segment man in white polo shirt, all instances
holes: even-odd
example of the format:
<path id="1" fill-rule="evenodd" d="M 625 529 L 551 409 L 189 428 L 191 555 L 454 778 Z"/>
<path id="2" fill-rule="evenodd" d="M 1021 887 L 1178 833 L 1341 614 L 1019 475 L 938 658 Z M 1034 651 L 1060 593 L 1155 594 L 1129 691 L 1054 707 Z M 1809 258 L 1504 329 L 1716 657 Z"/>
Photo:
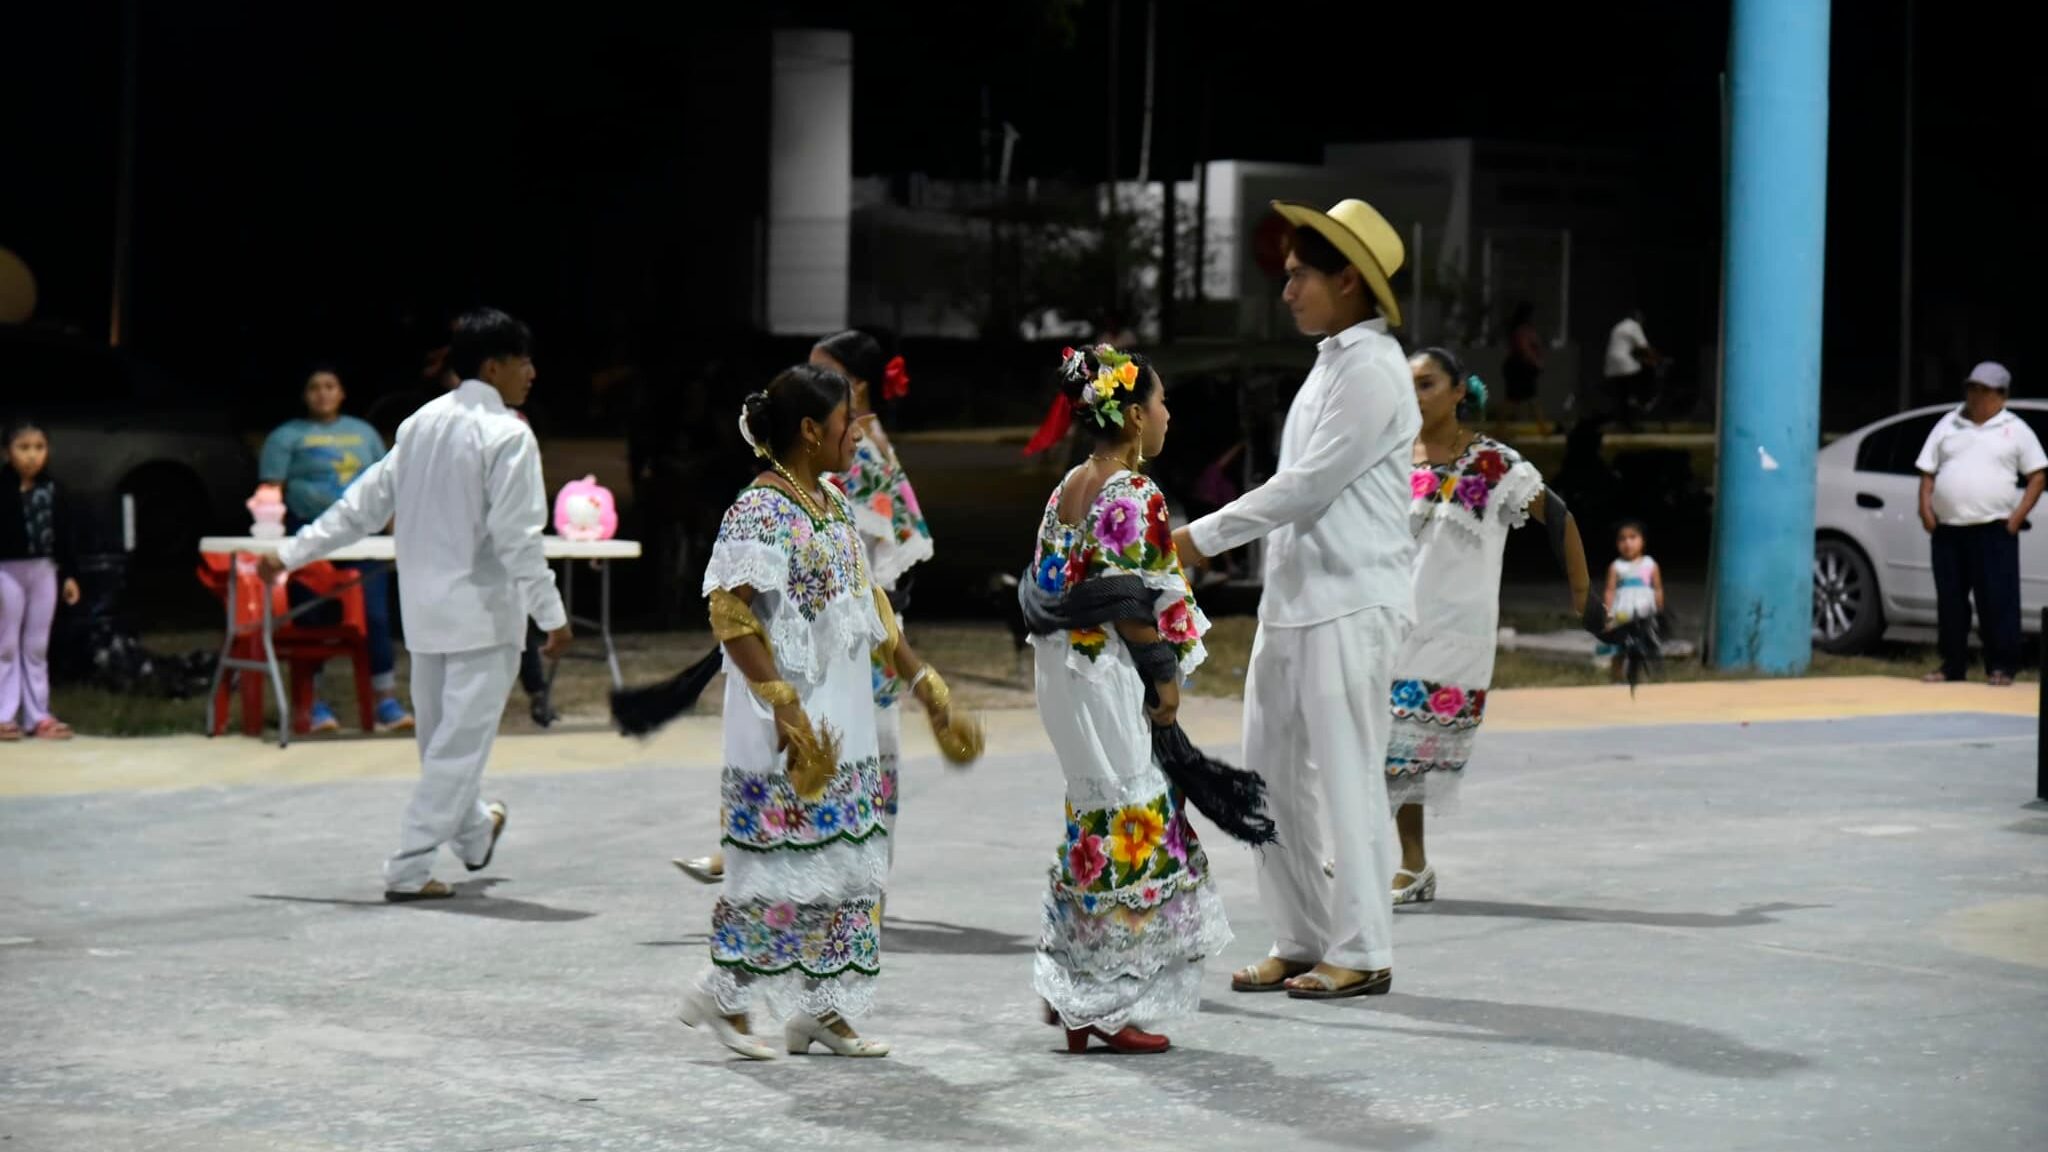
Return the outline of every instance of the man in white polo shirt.
<path id="1" fill-rule="evenodd" d="M 1928 682 L 1959 681 L 1966 678 L 1970 602 L 1974 599 L 1988 678 L 1993 686 L 2009 686 L 2018 667 L 2021 635 L 2018 536 L 2048 481 L 2048 457 L 2030 425 L 2005 408 L 2011 374 L 1998 363 L 1984 362 L 1971 371 L 1964 405 L 1935 424 L 1916 463 L 1921 474 L 1920 516 L 1932 539 L 1932 565 L 1937 591 L 1940 668 L 1924 677 Z"/>

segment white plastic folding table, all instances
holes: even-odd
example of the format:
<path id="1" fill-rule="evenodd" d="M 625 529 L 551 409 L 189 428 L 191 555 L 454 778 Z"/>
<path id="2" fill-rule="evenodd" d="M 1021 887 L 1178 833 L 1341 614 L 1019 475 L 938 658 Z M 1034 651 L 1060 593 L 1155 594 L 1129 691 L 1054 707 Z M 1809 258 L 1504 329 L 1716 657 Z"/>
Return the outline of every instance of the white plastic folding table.
<path id="1" fill-rule="evenodd" d="M 563 562 L 562 591 L 573 626 L 596 629 L 602 639 L 604 654 L 614 687 L 624 687 L 611 631 L 611 561 L 638 559 L 642 553 L 640 542 L 630 540 L 574 541 L 548 534 L 543 539 L 547 560 Z M 286 686 L 273 646 L 277 623 L 270 596 L 261 597 L 260 622 L 263 660 L 231 657 L 236 634 L 238 581 L 230 577 L 226 590 L 226 634 L 208 697 L 207 732 L 215 731 L 219 684 L 229 671 L 264 672 L 273 688 L 279 709 L 280 748 L 289 745 L 291 722 Z M 243 559 L 277 554 L 285 538 L 207 537 L 200 540 L 200 553 L 229 556 L 232 573 Z M 395 543 L 392 536 L 370 536 L 327 555 L 326 560 L 396 565 Z M 600 575 L 600 608 L 595 621 L 574 615 L 575 572 L 580 562 L 592 563 Z M 289 621 L 319 604 L 323 598 L 294 607 L 283 619 Z"/>

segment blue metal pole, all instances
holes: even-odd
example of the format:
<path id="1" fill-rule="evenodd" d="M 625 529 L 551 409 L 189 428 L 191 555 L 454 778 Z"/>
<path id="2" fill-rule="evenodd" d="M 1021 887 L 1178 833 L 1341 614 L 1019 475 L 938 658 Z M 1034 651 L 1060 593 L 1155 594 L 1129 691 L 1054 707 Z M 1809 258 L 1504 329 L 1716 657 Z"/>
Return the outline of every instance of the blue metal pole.
<path id="1" fill-rule="evenodd" d="M 1719 665 L 1776 674 L 1802 673 L 1810 662 L 1812 575 L 1825 244 L 1830 0 L 1734 0 L 1731 27 L 1729 176 L 1724 248 L 1726 305 L 1724 394 L 1716 496 L 1715 657 Z"/>

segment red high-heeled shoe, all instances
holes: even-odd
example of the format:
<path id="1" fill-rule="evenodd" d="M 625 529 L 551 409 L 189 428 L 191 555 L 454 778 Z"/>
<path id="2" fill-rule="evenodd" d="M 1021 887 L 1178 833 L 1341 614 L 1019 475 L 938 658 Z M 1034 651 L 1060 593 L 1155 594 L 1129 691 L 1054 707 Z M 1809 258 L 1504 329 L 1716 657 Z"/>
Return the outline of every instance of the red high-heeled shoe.
<path id="1" fill-rule="evenodd" d="M 1112 1051 L 1124 1054 L 1151 1054 L 1165 1052 L 1170 1048 L 1170 1039 L 1165 1035 L 1145 1032 L 1133 1026 L 1127 1026 L 1114 1034 L 1106 1034 L 1100 1028 L 1068 1029 L 1066 1033 L 1068 1053 L 1079 1054 L 1086 1051 L 1091 1037 L 1102 1040 Z"/>

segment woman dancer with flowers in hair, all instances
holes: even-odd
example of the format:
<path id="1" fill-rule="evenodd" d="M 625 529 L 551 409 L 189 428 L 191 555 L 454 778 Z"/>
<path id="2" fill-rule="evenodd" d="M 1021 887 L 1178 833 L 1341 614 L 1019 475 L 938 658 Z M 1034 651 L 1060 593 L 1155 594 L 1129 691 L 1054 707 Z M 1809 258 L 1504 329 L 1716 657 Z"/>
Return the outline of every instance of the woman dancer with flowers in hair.
<path id="1" fill-rule="evenodd" d="M 1052 447 L 1075 424 L 1091 439 L 1091 454 L 1054 490 L 1044 512 L 1025 601 L 1029 617 L 1034 594 L 1073 605 L 1082 586 L 1122 578 L 1139 598 L 1142 619 L 1122 618 L 1106 626 L 1034 634 L 1036 702 L 1067 781 L 1065 835 L 1051 870 L 1034 981 L 1050 1022 L 1065 1025 L 1070 1052 L 1082 1052 L 1093 1036 L 1120 1053 L 1160 1052 L 1169 1038 L 1143 1029 L 1198 1010 L 1203 963 L 1232 939 L 1206 856 L 1155 753 L 1155 729 L 1175 726 L 1180 682 L 1203 661 L 1206 624 L 1176 557 L 1165 494 L 1138 469 L 1164 446 L 1169 418 L 1160 377 L 1141 359 L 1105 346 L 1064 354 L 1062 394 L 1028 452 Z M 1163 657 L 1164 669 L 1151 669 L 1149 657 Z"/>
<path id="2" fill-rule="evenodd" d="M 786 1021 L 786 1048 L 800 1054 L 815 1044 L 841 1056 L 882 1056 L 889 1047 L 858 1036 L 846 1019 L 866 1012 L 880 963 L 879 906 L 889 865 L 883 791 L 876 745 L 870 653 L 883 646 L 925 705 L 943 750 L 966 759 L 979 752 L 978 731 L 953 717 L 944 681 L 900 641 L 886 600 L 874 589 L 849 503 L 823 476 L 847 468 L 854 448 L 846 379 L 834 372 L 805 364 L 787 370 L 744 403 L 740 430 L 767 467 L 726 513 L 704 579 L 713 624 L 729 671 L 724 708 L 722 813 L 730 867 L 711 925 L 711 964 L 683 1001 L 683 1022 L 707 1028 L 727 1047 L 754 1060 L 775 1055 L 750 1029 L 759 1020 Z M 681 684 L 703 685 L 695 668 L 670 684 L 614 696 L 614 714 L 628 732 L 644 732 L 695 699 Z"/>
<path id="3" fill-rule="evenodd" d="M 1509 531 L 1533 519 L 1549 528 L 1553 546 L 1566 569 L 1575 612 L 1586 614 L 1589 579 L 1577 526 L 1561 499 L 1547 489 L 1537 469 L 1507 445 L 1466 428 L 1460 419 L 1484 410 L 1486 391 L 1479 377 L 1467 374 L 1454 353 L 1432 346 L 1410 360 L 1423 426 L 1414 446 L 1410 522 L 1417 543 L 1412 577 L 1418 621 L 1396 657 L 1390 695 L 1392 722 L 1386 765 L 1389 805 L 1394 811 L 1402 858 L 1392 889 L 1395 905 L 1428 902 L 1436 897 L 1437 873 L 1424 852 L 1424 807 L 1443 811 L 1453 804 L 1473 740 L 1482 721 L 1494 665 L 1504 547 Z"/>
<path id="4" fill-rule="evenodd" d="M 887 596 L 900 624 L 908 604 L 911 568 L 933 555 L 932 540 L 913 488 L 882 427 L 872 399 L 878 386 L 883 401 L 894 402 L 907 395 L 910 381 L 902 356 L 885 358 L 880 343 L 865 332 L 850 330 L 822 339 L 811 351 L 809 363 L 847 377 L 851 388 L 849 409 L 853 427 L 853 454 L 848 468 L 826 478 L 850 500 L 853 520 L 865 548 L 870 578 Z M 901 710 L 897 706 L 906 688 L 898 669 L 877 650 L 872 667 L 876 729 L 881 776 L 884 825 L 893 832 L 898 807 Z M 720 882 L 725 872 L 723 852 L 672 861 L 680 870 L 706 884 Z"/>

